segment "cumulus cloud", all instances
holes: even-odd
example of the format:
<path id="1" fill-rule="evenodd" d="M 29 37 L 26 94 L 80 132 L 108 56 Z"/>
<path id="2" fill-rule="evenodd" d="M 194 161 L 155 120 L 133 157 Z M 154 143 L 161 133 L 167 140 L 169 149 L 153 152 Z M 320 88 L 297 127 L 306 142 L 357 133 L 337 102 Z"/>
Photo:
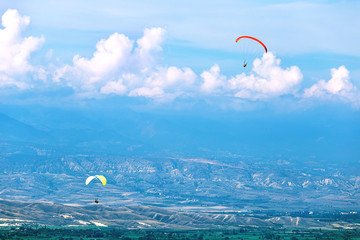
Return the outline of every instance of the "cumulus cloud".
<path id="1" fill-rule="evenodd" d="M 178 96 L 183 95 L 186 90 L 190 90 L 192 88 L 196 78 L 196 74 L 189 68 L 183 68 L 181 69 L 177 67 L 172 66 L 170 67 L 158 67 L 155 71 L 144 72 L 142 75 L 143 80 L 139 86 L 130 91 L 129 96 L 141 96 L 162 99 L 172 99 Z"/>
<path id="2" fill-rule="evenodd" d="M 230 88 L 235 91 L 235 97 L 255 99 L 281 96 L 285 94 L 294 94 L 298 89 L 302 80 L 302 74 L 299 68 L 295 66 L 289 68 L 283 69 L 280 66 L 280 59 L 276 59 L 274 55 L 270 52 L 263 55 L 262 59 L 256 59 L 253 64 L 252 74 L 248 75 L 243 73 L 234 77 L 229 80 Z"/>
<path id="3" fill-rule="evenodd" d="M 53 79 L 57 82 L 64 78 L 69 84 L 71 86 L 79 90 L 80 89 L 92 90 L 100 86 L 108 79 L 126 65 L 131 53 L 133 46 L 133 42 L 129 38 L 122 34 L 114 33 L 107 39 L 100 40 L 96 45 L 96 50 L 91 59 L 84 58 L 77 55 L 73 57 L 73 66 L 67 65 L 57 70 Z"/>
<path id="4" fill-rule="evenodd" d="M 328 81 L 321 80 L 316 83 L 309 88 L 305 89 L 303 96 L 306 98 L 321 98 L 326 99 L 334 97 L 337 97 L 345 101 L 355 102 L 359 102 L 360 93 L 356 86 L 353 85 L 350 81 L 349 72 L 344 65 L 339 67 L 340 68 L 335 68 L 331 69 L 331 79 Z"/>
<path id="5" fill-rule="evenodd" d="M 23 80 L 22 82 L 18 79 L 22 79 L 20 76 L 32 71 L 35 71 L 34 67 L 29 63 L 29 60 L 31 53 L 40 48 L 45 41 L 43 37 L 32 37 L 34 36 L 25 37 L 21 36 L 23 32 L 30 23 L 30 18 L 27 16 L 21 16 L 17 10 L 9 9 L 2 15 L 2 23 L 3 29 L 0 29 L 0 87 L 12 85 L 21 88 L 25 88 L 29 86 Z"/>
<path id="6" fill-rule="evenodd" d="M 228 79 L 220 73 L 220 69 L 218 65 L 214 65 L 209 71 L 204 71 L 201 75 L 203 82 L 200 88 L 205 92 L 212 93 L 220 91 L 224 94 L 246 99 L 261 99 L 280 96 L 286 94 L 294 94 L 299 88 L 303 77 L 299 68 L 295 66 L 289 68 L 283 69 L 280 66 L 280 60 L 275 58 L 276 57 L 270 52 L 263 55 L 261 59 L 254 59 L 252 71 L 249 75 L 242 73 Z"/>
<path id="7" fill-rule="evenodd" d="M 107 39 L 103 39 L 97 43 L 95 52 L 92 58 L 88 59 L 77 55 L 73 58 L 73 65 L 66 65 L 58 69 L 54 75 L 54 82 L 62 82 L 81 92 L 91 92 L 95 94 L 115 94 L 133 96 L 141 96 L 153 98 L 162 98 L 166 96 L 178 95 L 193 84 L 196 78 L 196 74 L 189 68 L 180 68 L 173 66 L 168 67 L 158 66 L 153 61 L 155 53 L 162 50 L 161 45 L 164 38 L 165 30 L 158 28 L 144 29 L 144 35 L 136 41 L 137 47 L 135 48 L 132 40 L 122 34 L 114 33 Z"/>
<path id="8" fill-rule="evenodd" d="M 161 51 L 162 49 L 161 45 L 164 39 L 165 34 L 165 30 L 161 28 L 152 28 L 150 29 L 145 29 L 143 37 L 137 40 L 137 44 L 138 46 L 135 50 L 135 54 L 136 54 L 138 58 L 137 60 L 141 62 L 144 66 L 151 64 L 153 60 L 152 53 Z"/>
<path id="9" fill-rule="evenodd" d="M 212 66 L 209 71 L 204 71 L 201 75 L 203 82 L 201 86 L 201 90 L 206 93 L 209 94 L 211 94 L 215 92 L 219 92 L 222 87 L 226 84 L 226 77 L 220 74 L 220 67 L 216 64 Z"/>

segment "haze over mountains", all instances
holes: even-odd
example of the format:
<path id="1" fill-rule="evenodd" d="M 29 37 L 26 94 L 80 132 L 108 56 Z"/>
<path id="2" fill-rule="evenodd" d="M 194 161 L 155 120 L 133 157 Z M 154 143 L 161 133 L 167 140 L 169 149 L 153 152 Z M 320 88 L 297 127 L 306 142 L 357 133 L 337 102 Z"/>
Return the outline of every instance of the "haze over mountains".
<path id="1" fill-rule="evenodd" d="M 64 108 L 36 106 L 0 106 L 0 138 L 2 142 L 13 141 L 48 144 L 53 147 L 62 147 L 63 152 L 70 151 L 81 153 L 85 151 L 103 153 L 114 153 L 118 155 L 123 155 L 129 153 L 142 156 L 142 152 L 154 153 L 165 152 L 165 157 L 175 154 L 203 157 L 214 157 L 226 153 L 244 155 L 267 161 L 282 158 L 293 161 L 305 162 L 311 159 L 316 161 L 335 162 L 358 162 L 360 154 L 358 149 L 360 129 L 360 116 L 357 111 L 349 109 L 335 110 L 331 108 L 320 108 L 311 110 L 295 111 L 291 114 L 274 109 L 255 111 L 238 111 L 213 109 L 209 106 L 201 105 L 194 107 L 175 109 L 169 107 L 147 108 L 139 106 L 125 107 L 120 104 L 110 107 L 110 101 L 102 100 L 104 102 Z"/>
<path id="2" fill-rule="evenodd" d="M 211 208 L 240 211 L 272 209 L 282 211 L 293 209 L 312 211 L 317 209 L 354 210 L 359 208 L 359 144 L 358 134 L 350 131 L 359 131 L 356 114 L 332 115 L 331 111 L 319 113 L 316 118 L 308 119 L 304 113 L 285 118 L 280 115 L 269 114 L 268 120 L 262 120 L 255 114 L 239 114 L 234 117 L 223 113 L 210 116 L 199 113 L 178 115 L 176 111 L 152 112 L 121 109 L 117 112 L 83 108 L 61 109 L 38 107 L 2 107 L 0 130 L 1 150 L 0 198 L 33 202 L 44 201 L 66 204 L 89 204 L 97 196 L 105 206 L 125 206 L 149 204 L 174 209 L 184 209 L 194 211 L 207 211 Z M 87 176 L 102 173 L 108 178 L 108 184 L 104 187 L 97 185 L 87 187 L 83 184 Z M 304 118 L 299 126 L 299 118 Z"/>

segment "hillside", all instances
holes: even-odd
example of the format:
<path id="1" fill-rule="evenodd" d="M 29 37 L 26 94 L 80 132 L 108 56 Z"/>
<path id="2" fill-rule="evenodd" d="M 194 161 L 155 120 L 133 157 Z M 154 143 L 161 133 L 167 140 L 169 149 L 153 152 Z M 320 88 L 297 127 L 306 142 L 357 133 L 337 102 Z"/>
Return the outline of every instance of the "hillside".
<path id="1" fill-rule="evenodd" d="M 353 219 L 359 219 L 357 214 L 350 215 L 346 218 L 339 219 L 340 213 L 331 215 L 320 213 L 313 215 L 306 213 L 293 213 L 292 215 L 282 216 L 277 213 L 248 213 L 230 212 L 208 213 L 191 213 L 172 211 L 157 207 L 145 206 L 110 207 L 100 204 L 92 204 L 81 206 L 72 206 L 60 204 L 38 202 L 34 203 L 0 200 L 0 226 L 34 226 L 38 225 L 47 226 L 85 226 L 114 227 L 124 229 L 170 229 L 174 230 L 207 229 L 229 229 L 241 226 L 272 227 L 322 228 L 334 229 L 337 228 L 358 228 L 359 222 Z"/>

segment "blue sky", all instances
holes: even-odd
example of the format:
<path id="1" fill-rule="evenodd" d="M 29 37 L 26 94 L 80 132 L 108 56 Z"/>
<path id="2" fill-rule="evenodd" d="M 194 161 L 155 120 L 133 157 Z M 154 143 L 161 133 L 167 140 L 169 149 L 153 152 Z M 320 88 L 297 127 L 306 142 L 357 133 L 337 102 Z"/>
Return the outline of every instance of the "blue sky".
<path id="1" fill-rule="evenodd" d="M 77 100 L 118 96 L 132 98 L 141 98 L 147 101 L 168 104 L 180 99 L 195 101 L 221 97 L 222 101 L 241 102 L 241 107 L 256 102 L 276 103 L 283 98 L 290 99 L 297 105 L 345 104 L 356 111 L 360 105 L 360 49 L 358 45 L 360 30 L 356 23 L 360 21 L 359 13 L 360 5 L 358 1 L 161 1 L 36 1 L 1 1 L 0 6 L 2 21 L 0 48 L 3 54 L 0 60 L 0 87 L 2 104 L 25 97 L 30 101 L 38 101 L 33 96 L 41 95 L 51 100 L 54 91 L 57 98 Z M 242 66 L 241 53 L 234 40 L 240 35 L 256 36 L 266 44 L 269 50 L 268 54 L 261 55 L 244 70 Z"/>

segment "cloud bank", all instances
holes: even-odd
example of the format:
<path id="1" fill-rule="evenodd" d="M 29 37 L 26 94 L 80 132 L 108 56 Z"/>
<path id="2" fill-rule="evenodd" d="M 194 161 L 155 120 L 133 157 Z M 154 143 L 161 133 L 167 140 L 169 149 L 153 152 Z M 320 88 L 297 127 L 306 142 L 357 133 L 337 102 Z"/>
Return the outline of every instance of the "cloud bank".
<path id="1" fill-rule="evenodd" d="M 272 98 L 288 94 L 295 94 L 300 87 L 303 76 L 299 68 L 295 66 L 285 69 L 281 68 L 279 59 L 271 52 L 263 55 L 261 59 L 256 59 L 253 64 L 252 72 L 248 75 L 244 73 L 228 78 L 221 74 L 220 67 L 216 64 L 209 69 L 202 72 L 199 77 L 190 67 L 160 66 L 156 64 L 156 56 L 161 50 L 161 44 L 164 38 L 165 30 L 158 28 L 145 29 L 143 36 L 136 41 L 137 45 L 125 35 L 117 33 L 112 34 L 109 38 L 100 40 L 96 45 L 96 50 L 93 54 L 92 58 L 88 59 L 76 55 L 73 59 L 73 64 L 64 66 L 56 70 L 54 81 L 73 87 L 76 91 L 92 95 L 101 94 L 109 94 L 126 95 L 132 97 L 142 96 L 147 98 L 166 99 L 173 99 L 179 96 L 189 94 L 212 95 L 223 95 L 252 100 Z"/>

